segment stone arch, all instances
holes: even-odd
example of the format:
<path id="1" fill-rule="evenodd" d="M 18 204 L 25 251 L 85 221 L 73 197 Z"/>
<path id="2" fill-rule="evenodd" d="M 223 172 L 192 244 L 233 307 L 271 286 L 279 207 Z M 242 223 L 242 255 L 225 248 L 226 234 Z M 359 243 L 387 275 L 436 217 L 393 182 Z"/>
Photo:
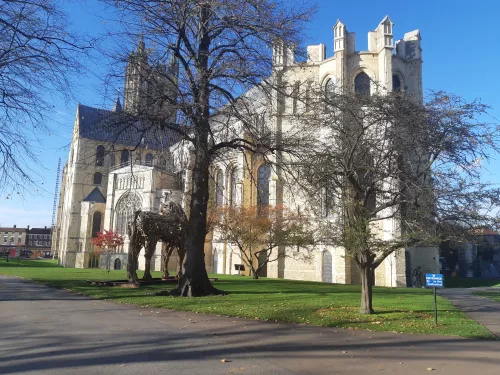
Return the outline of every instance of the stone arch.
<path id="1" fill-rule="evenodd" d="M 325 74 L 321 79 L 320 87 L 326 90 L 329 83 L 334 85 L 335 89 L 337 87 L 338 83 L 338 81 L 336 77 L 330 74 Z"/>
<path id="2" fill-rule="evenodd" d="M 370 77 L 364 72 L 360 72 L 355 76 L 354 81 L 354 90 L 356 94 L 361 95 L 370 95 L 371 93 L 371 87 L 372 85 Z"/>
<path id="3" fill-rule="evenodd" d="M 399 69 L 395 69 L 392 73 L 392 91 L 395 92 L 400 92 L 405 90 L 405 82 L 404 77 L 400 70 Z M 398 83 L 400 84 L 398 86 L 397 82 Z"/>
<path id="4" fill-rule="evenodd" d="M 122 263 L 120 259 L 118 258 L 116 258 L 114 262 L 114 270 L 121 270 L 122 268 Z"/>
<path id="5" fill-rule="evenodd" d="M 326 283 L 332 283 L 333 281 L 333 258 L 331 252 L 328 250 L 324 250 L 322 253 L 322 281 Z"/>
<path id="6" fill-rule="evenodd" d="M 355 93 L 355 81 L 356 77 L 362 73 L 366 74 L 368 77 L 370 81 L 370 95 L 376 92 L 375 82 L 377 82 L 377 75 L 369 68 L 365 66 L 360 66 L 354 70 L 351 75 L 349 81 L 352 89 Z"/>
<path id="7" fill-rule="evenodd" d="M 121 235 L 127 234 L 127 226 L 129 221 L 133 219 L 134 212 L 142 208 L 142 202 L 141 198 L 137 195 L 130 192 L 125 192 L 120 198 L 117 203 L 115 207 L 115 224 L 116 232 Z"/>

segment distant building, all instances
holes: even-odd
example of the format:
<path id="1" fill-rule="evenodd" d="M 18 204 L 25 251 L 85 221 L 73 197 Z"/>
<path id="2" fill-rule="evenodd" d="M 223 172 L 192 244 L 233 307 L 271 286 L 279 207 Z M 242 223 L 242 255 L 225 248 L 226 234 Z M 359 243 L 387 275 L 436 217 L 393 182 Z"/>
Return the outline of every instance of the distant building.
<path id="1" fill-rule="evenodd" d="M 31 250 L 31 249 L 35 250 L 37 249 L 46 248 L 50 249 L 52 245 L 52 233 L 51 229 L 46 227 L 42 228 L 36 228 L 28 229 L 27 239 L 26 243 L 26 247 Z"/>
<path id="2" fill-rule="evenodd" d="M 25 228 L 19 228 L 15 225 L 12 227 L 0 227 L 0 255 L 5 256 L 8 254 L 11 256 L 17 256 L 17 252 L 25 246 L 26 241 L 27 229 Z"/>

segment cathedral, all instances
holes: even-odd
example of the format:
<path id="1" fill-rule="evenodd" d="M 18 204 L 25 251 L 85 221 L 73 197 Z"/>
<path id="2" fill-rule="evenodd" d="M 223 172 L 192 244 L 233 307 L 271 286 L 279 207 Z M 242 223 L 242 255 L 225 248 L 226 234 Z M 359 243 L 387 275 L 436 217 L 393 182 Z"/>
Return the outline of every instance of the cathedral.
<path id="1" fill-rule="evenodd" d="M 53 232 L 53 251 L 58 254 L 59 263 L 66 267 L 88 268 L 105 267 L 103 257 L 94 251 L 93 238 L 102 230 L 112 230 L 124 236 L 125 242 L 112 256 L 110 268 L 121 269 L 126 267 L 128 248 L 127 224 L 135 210 L 159 212 L 167 199 L 178 203 L 187 211 L 191 179 L 192 155 L 187 144 L 173 132 L 148 126 L 133 116 L 141 111 L 161 113 L 174 123 L 177 113 L 168 113 L 168 108 L 153 100 L 160 89 L 166 93 L 176 81 L 178 66 L 173 58 L 166 64 L 150 65 L 143 40 L 129 56 L 126 69 L 123 102 L 118 97 L 112 109 L 93 108 L 81 104 L 77 106 L 69 158 L 64 168 L 56 226 Z M 354 34 L 339 20 L 333 27 L 333 54 L 328 57 L 325 44 L 307 46 L 307 61 L 295 62 L 293 51 L 282 47 L 273 48 L 273 68 L 289 86 L 306 93 L 311 84 L 321 87 L 348 87 L 369 92 L 401 90 L 421 100 L 423 96 L 421 36 L 418 30 L 405 33 L 403 39 L 393 42 L 393 22 L 386 16 L 373 31 L 368 32 L 368 51 L 356 51 Z M 216 205 L 282 205 L 293 209 L 301 203 L 281 193 L 277 174 L 262 158 L 242 150 L 231 150 L 212 165 L 211 201 Z M 309 257 L 294 256 L 294 249 L 285 249 L 291 255 L 270 263 L 261 271 L 262 276 L 336 283 L 359 283 L 359 273 L 355 265 L 342 248 L 320 244 Z M 411 271 L 420 265 L 422 272 L 437 273 L 439 269 L 438 249 L 418 247 L 399 250 L 387 257 L 375 272 L 375 284 L 382 286 L 411 286 Z M 242 260 L 238 249 L 229 243 L 217 242 L 216 237 L 208 234 L 205 245 L 205 262 L 208 273 L 237 274 Z M 307 103 L 297 102 L 292 96 L 283 100 L 279 116 L 270 116 L 272 104 L 249 91 L 246 95 L 256 95 L 256 112 L 264 122 L 280 122 L 280 129 L 286 129 L 287 116 L 300 112 Z M 161 242 L 152 261 L 152 269 L 161 270 Z M 392 219 L 383 221 L 384 230 L 390 232 L 395 224 Z M 140 256 L 139 268 L 144 267 L 144 257 Z"/>

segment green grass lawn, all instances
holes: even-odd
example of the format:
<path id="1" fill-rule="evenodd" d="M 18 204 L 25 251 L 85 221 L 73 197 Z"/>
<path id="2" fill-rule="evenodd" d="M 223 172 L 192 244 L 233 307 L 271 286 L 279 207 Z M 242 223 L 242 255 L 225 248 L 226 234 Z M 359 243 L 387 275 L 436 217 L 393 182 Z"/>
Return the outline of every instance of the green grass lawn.
<path id="1" fill-rule="evenodd" d="M 374 287 L 374 308 L 377 313 L 369 316 L 359 314 L 360 287 L 356 285 L 345 285 L 275 279 L 265 279 L 253 280 L 247 277 L 222 275 L 215 275 L 220 279 L 213 285 L 229 294 L 225 296 L 194 298 L 187 298 L 156 296 L 149 295 L 166 287 L 162 285 L 145 286 L 138 289 L 130 289 L 89 285 L 85 280 L 116 280 L 125 279 L 126 275 L 125 271 L 112 271 L 108 274 L 104 270 L 94 269 L 77 269 L 57 267 L 55 261 L 35 260 L 23 260 L 18 264 L 16 259 L 7 263 L 2 259 L 0 263 L 0 274 L 19 276 L 100 299 L 107 299 L 122 303 L 130 303 L 157 308 L 164 308 L 261 320 L 289 322 L 325 326 L 411 333 L 449 335 L 473 338 L 494 338 L 488 331 L 458 310 L 446 299 L 438 297 L 439 319 L 439 326 L 435 328 L 433 320 L 433 299 L 431 290 L 399 288 Z M 152 277 L 159 277 L 161 273 L 155 272 Z"/>
<path id="2" fill-rule="evenodd" d="M 485 287 L 500 286 L 500 279 L 473 278 L 457 277 L 445 277 L 444 284 L 445 288 L 462 288 L 481 287 Z"/>
<path id="3" fill-rule="evenodd" d="M 479 291 L 472 294 L 474 294 L 480 296 L 485 297 L 492 300 L 496 302 L 500 302 L 500 291 Z"/>

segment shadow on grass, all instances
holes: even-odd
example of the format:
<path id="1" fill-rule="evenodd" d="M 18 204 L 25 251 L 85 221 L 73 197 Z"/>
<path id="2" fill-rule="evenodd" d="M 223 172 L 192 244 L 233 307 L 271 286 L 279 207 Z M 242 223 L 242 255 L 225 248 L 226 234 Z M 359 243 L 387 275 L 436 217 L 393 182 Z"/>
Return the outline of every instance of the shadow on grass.
<path id="1" fill-rule="evenodd" d="M 19 262 L 17 258 L 9 258 L 8 263 L 5 258 L 0 258 L 0 268 L 6 267 L 7 268 L 21 268 L 25 267 L 34 268 L 64 268 L 57 264 L 57 260 L 35 259 L 20 259 Z"/>

